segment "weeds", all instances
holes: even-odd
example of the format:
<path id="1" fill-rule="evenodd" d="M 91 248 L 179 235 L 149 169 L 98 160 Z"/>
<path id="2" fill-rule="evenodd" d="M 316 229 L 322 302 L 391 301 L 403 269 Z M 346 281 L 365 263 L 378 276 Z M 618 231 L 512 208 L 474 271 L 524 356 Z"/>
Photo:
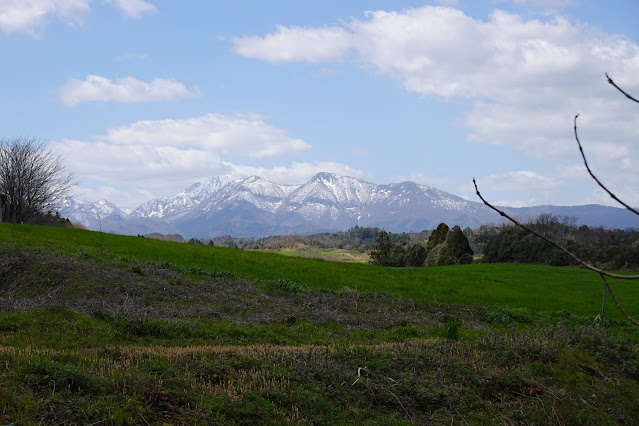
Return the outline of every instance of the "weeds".
<path id="1" fill-rule="evenodd" d="M 293 281 L 289 280 L 285 278 L 280 279 L 273 282 L 269 283 L 269 287 L 273 289 L 285 292 L 292 293 L 306 293 L 309 291 L 309 287 L 305 284 L 301 282 Z"/>
<path id="2" fill-rule="evenodd" d="M 457 319 L 451 318 L 446 318 L 442 331 L 442 337 L 448 339 L 453 340 L 457 340 L 459 337 L 459 323 Z"/>
<path id="3" fill-rule="evenodd" d="M 528 324 L 533 321 L 531 312 L 525 308 L 511 308 L 507 306 L 490 306 L 483 309 L 482 314 L 484 318 L 488 323 L 499 326 L 506 327 L 512 326 L 518 324 Z"/>
<path id="4" fill-rule="evenodd" d="M 210 247 L 177 245 L 173 256 L 146 254 L 135 247 L 160 247 L 144 239 L 127 240 L 131 245 L 119 247 L 112 243 L 123 238 L 104 234 L 99 257 L 91 255 L 93 248 L 73 241 L 62 255 L 54 250 L 0 246 L 0 424 L 281 424 L 285 423 L 330 424 L 618 424 L 632 424 L 639 409 L 639 356 L 636 336 L 613 316 L 605 318 L 608 329 L 596 328 L 589 313 L 574 305 L 544 313 L 542 306 L 548 299 L 538 298 L 531 309 L 503 304 L 484 307 L 474 301 L 465 304 L 473 269 L 446 269 L 446 283 L 440 282 L 441 271 L 421 276 L 419 271 L 383 271 L 384 276 L 358 275 L 361 265 L 336 267 L 326 262 L 301 259 L 260 263 L 269 267 L 258 285 L 236 278 L 249 276 L 250 261 L 264 258 L 237 252 L 215 251 L 215 265 Z M 209 260 L 191 262 L 179 257 L 180 249 Z M 480 290 L 497 285 L 481 271 Z M 281 265 L 302 265 L 306 270 L 284 270 Z M 68 232 L 80 241 L 84 234 L 72 230 Z M 323 278 L 329 283 L 320 290 Z"/>
<path id="5" fill-rule="evenodd" d="M 148 266 L 154 268 L 172 271 L 180 274 L 210 278 L 216 279 L 217 278 L 221 279 L 234 280 L 238 278 L 234 273 L 225 270 L 217 271 L 209 271 L 199 266 L 192 266 L 186 267 L 180 266 L 164 261 L 152 261 L 147 263 Z"/>

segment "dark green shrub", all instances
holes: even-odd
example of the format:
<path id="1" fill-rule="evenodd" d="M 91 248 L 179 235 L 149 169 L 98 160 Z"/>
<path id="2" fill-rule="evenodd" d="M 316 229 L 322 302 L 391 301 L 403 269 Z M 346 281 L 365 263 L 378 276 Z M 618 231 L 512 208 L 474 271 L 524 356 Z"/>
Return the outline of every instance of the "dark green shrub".
<path id="1" fill-rule="evenodd" d="M 444 324 L 442 331 L 442 337 L 451 340 L 457 340 L 459 337 L 459 328 L 460 328 L 458 320 L 455 318 L 447 318 Z"/>
<path id="2" fill-rule="evenodd" d="M 80 391 L 93 392 L 98 392 L 104 389 L 105 384 L 103 379 L 80 369 L 72 365 L 62 364 L 43 359 L 39 359 L 30 366 L 27 370 L 27 375 L 31 377 L 31 381 L 33 385 L 44 386 L 44 385 L 54 387 L 60 389 L 66 388 L 74 392 Z"/>

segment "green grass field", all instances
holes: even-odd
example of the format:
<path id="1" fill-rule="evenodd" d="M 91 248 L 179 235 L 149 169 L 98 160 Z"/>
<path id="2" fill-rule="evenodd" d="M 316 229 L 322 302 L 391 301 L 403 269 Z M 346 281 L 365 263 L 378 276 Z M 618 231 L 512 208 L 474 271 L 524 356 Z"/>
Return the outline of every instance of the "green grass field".
<path id="1" fill-rule="evenodd" d="M 104 256 L 121 257 L 142 262 L 166 262 L 182 268 L 198 267 L 208 271 L 230 271 L 240 278 L 255 282 L 266 282 L 284 279 L 303 283 L 311 289 L 339 290 L 345 286 L 361 292 L 384 292 L 398 296 L 443 303 L 495 305 L 506 305 L 512 307 L 524 307 L 537 311 L 553 311 L 566 310 L 578 315 L 597 315 L 601 310 L 603 283 L 597 274 L 579 268 L 552 267 L 540 265 L 500 264 L 478 264 L 442 267 L 400 269 L 379 267 L 370 265 L 327 261 L 217 247 L 166 242 L 143 238 L 122 236 L 82 230 L 0 224 L 0 239 L 8 243 L 74 255 L 92 256 L 98 259 Z M 630 315 L 639 316 L 639 285 L 631 281 L 612 280 L 611 284 Z M 611 299 L 607 298 L 606 317 L 622 318 Z"/>
<path id="2" fill-rule="evenodd" d="M 400 269 L 198 245 L 175 243 L 72 229 L 0 224 L 0 424 L 454 424 L 633 424 L 639 411 L 639 334 L 608 299 L 605 330 L 594 322 L 600 312 L 603 285 L 598 275 L 582 269 L 509 264 Z M 638 283 L 615 279 L 611 285 L 630 314 L 639 317 Z"/>
<path id="3" fill-rule="evenodd" d="M 268 250 L 264 250 L 264 252 L 269 252 L 276 253 L 287 256 L 320 259 L 330 261 L 364 263 L 369 263 L 370 257 L 367 253 L 363 253 L 346 250 L 337 249 L 329 250 L 325 250 L 313 248 L 298 248 L 296 249 L 287 249 L 274 251 Z"/>

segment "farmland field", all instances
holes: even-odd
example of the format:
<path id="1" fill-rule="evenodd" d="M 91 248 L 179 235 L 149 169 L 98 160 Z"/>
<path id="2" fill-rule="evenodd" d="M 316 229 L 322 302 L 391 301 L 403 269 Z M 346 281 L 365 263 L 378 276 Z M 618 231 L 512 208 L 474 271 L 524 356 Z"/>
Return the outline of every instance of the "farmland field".
<path id="1" fill-rule="evenodd" d="M 508 264 L 399 269 L 199 245 L 175 243 L 72 229 L 0 224 L 0 424 L 179 423 L 198 424 L 325 423 L 410 424 L 463 422 L 473 423 L 581 424 L 632 423 L 639 408 L 639 357 L 637 331 L 607 298 L 604 329 L 596 317 L 601 312 L 602 282 L 596 274 L 577 268 Z M 639 316 L 639 289 L 630 281 L 610 282 L 630 315 Z"/>

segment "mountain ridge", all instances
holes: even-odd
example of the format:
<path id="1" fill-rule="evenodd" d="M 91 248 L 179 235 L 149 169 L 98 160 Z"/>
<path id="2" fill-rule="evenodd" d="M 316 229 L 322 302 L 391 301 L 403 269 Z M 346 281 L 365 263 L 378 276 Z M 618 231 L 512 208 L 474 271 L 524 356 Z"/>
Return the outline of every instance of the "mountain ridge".
<path id="1" fill-rule="evenodd" d="M 436 227 L 441 222 L 453 225 L 476 227 L 480 225 L 504 221 L 499 215 L 482 203 L 468 200 L 427 185 L 422 185 L 409 181 L 379 185 L 356 178 L 321 171 L 304 184 L 294 185 L 279 185 L 261 177 L 235 174 L 215 176 L 201 182 L 196 182 L 173 197 L 161 197 L 145 202 L 129 213 L 104 199 L 94 203 L 68 199 L 59 213 L 90 229 L 129 235 L 144 234 L 152 232 L 181 234 L 185 237 L 209 238 L 226 235 L 245 237 L 342 231 L 357 225 L 383 228 L 393 232 L 415 232 Z M 520 217 L 534 217 L 541 213 L 577 217 L 577 224 L 581 225 L 626 228 L 639 226 L 639 220 L 624 209 L 598 205 L 572 206 L 546 206 L 518 208 L 505 207 L 505 210 Z"/>

